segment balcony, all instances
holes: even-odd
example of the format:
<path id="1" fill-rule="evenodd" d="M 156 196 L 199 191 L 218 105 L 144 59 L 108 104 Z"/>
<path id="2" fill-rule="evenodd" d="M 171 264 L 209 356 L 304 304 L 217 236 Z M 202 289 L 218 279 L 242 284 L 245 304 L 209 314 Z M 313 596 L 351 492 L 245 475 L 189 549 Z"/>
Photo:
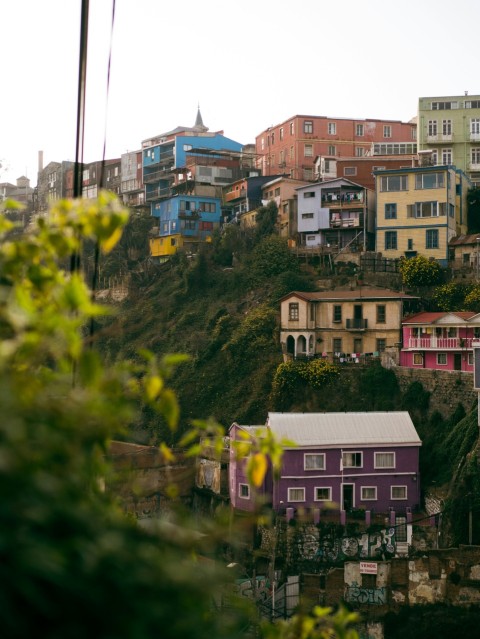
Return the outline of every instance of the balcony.
<path id="1" fill-rule="evenodd" d="M 239 189 L 241 190 L 237 190 L 231 191 L 225 194 L 225 202 L 228 202 L 233 201 L 237 199 L 245 198 L 246 196 L 246 189 Z"/>
<path id="2" fill-rule="evenodd" d="M 330 228 L 342 229 L 343 228 L 356 228 L 363 227 L 363 214 L 362 216 L 350 218 L 335 218 L 335 217 L 330 220 Z"/>
<path id="3" fill-rule="evenodd" d="M 349 330 L 366 330 L 368 326 L 368 320 L 363 318 L 353 318 L 349 319 L 346 319 L 346 329 Z"/>
<path id="4" fill-rule="evenodd" d="M 426 139 L 427 143 L 432 144 L 438 144 L 451 143 L 454 141 L 454 137 L 453 133 L 446 134 L 439 134 L 441 133 L 434 135 L 427 135 Z"/>
<path id="5" fill-rule="evenodd" d="M 143 177 L 143 182 L 144 184 L 157 182 L 163 179 L 167 179 L 172 174 L 173 170 L 173 166 L 169 166 L 152 172 L 144 172 Z"/>
<path id="6" fill-rule="evenodd" d="M 478 132 L 470 132 L 469 139 L 473 142 L 479 142 L 480 140 L 480 131 Z"/>
<path id="7" fill-rule="evenodd" d="M 444 337 L 426 336 L 428 337 L 414 338 L 408 338 L 405 345 L 405 348 L 410 349 L 433 350 L 448 350 L 471 349 L 473 338 Z"/>
<path id="8" fill-rule="evenodd" d="M 343 192 L 336 190 L 338 191 L 326 192 L 322 192 L 322 206 L 325 207 L 351 208 L 356 206 L 363 205 L 364 200 L 364 196 L 363 192 Z"/>
<path id="9" fill-rule="evenodd" d="M 474 171 L 479 171 L 480 169 L 480 161 L 478 162 L 470 162 L 468 166 L 469 166 L 469 170 Z"/>
<path id="10" fill-rule="evenodd" d="M 149 202 L 157 200 L 166 198 L 171 196 L 171 188 L 154 188 L 156 189 L 149 190 L 146 194 L 146 201 Z"/>

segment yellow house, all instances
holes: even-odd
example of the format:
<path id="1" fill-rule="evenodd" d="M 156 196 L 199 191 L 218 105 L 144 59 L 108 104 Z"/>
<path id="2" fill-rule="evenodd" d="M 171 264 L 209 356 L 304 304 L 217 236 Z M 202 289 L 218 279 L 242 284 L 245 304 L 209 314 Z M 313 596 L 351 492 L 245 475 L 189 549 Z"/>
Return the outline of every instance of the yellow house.
<path id="1" fill-rule="evenodd" d="M 354 290 L 339 290 L 319 292 L 292 292 L 280 299 L 281 315 L 280 338 L 283 352 L 287 358 L 324 356 L 330 359 L 359 360 L 366 355 L 379 354 L 387 348 L 398 347 L 401 340 L 401 321 L 405 314 L 414 310 L 418 298 L 386 289 L 362 288 Z"/>
<path id="2" fill-rule="evenodd" d="M 468 178 L 461 170 L 449 165 L 439 166 L 406 167 L 398 170 L 375 171 L 377 212 L 376 217 L 376 250 L 388 258 L 413 257 L 419 254 L 434 258 L 443 266 L 447 266 L 449 241 L 454 237 L 467 232 L 467 192 L 471 184 Z"/>
<path id="3" fill-rule="evenodd" d="M 162 237 L 155 237 L 150 239 L 150 253 L 152 256 L 161 258 L 163 257 L 167 258 L 175 254 L 183 245 L 183 237 L 179 234 Z"/>

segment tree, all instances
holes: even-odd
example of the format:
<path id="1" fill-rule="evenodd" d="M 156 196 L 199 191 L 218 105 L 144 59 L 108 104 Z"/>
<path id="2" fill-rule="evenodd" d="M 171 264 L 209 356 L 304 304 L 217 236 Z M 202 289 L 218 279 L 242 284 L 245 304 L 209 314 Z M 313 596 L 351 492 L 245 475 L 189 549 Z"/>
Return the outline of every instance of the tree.
<path id="1" fill-rule="evenodd" d="M 435 285 L 440 282 L 442 274 L 442 270 L 438 262 L 433 259 L 430 259 L 422 255 L 400 260 L 400 272 L 402 276 L 402 280 L 404 285 L 411 288 L 415 288 Z"/>
<path id="2" fill-rule="evenodd" d="M 115 195 L 101 192 L 97 202 L 79 200 L 59 201 L 31 235 L 9 237 L 13 225 L 0 216 L 0 334 L 0 395 L 3 415 L 0 424 L 0 559 L 2 638 L 71 639 L 82 637 L 136 639 L 166 637 L 218 638 L 236 636 L 253 621 L 252 610 L 234 599 L 232 608 L 218 607 L 219 595 L 232 581 L 217 562 L 198 559 L 215 551 L 210 527 L 204 526 L 202 535 L 194 534 L 187 520 L 178 520 L 172 507 L 172 522 L 161 522 L 153 532 L 147 532 L 122 513 L 113 497 L 103 491 L 99 480 L 112 472 L 105 461 L 110 439 L 133 423 L 142 404 L 161 415 L 172 431 L 178 422 L 178 403 L 167 382 L 182 356 L 166 356 L 159 360 L 145 350 L 134 359 L 106 368 L 95 350 L 88 328 L 91 319 L 113 311 L 95 304 L 80 272 L 62 267 L 71 255 L 78 254 L 86 238 L 98 243 L 99 250 L 108 253 L 119 239 L 127 216 Z M 220 445 L 222 432 L 215 424 L 196 422 L 181 444 L 189 454 L 196 454 L 201 435 L 212 446 Z M 252 450 L 248 477 L 260 484 L 270 449 L 278 460 L 278 446 L 263 441 L 261 450 Z M 339 627 L 339 636 L 353 621 L 340 611 L 335 618 L 323 613 L 322 629 Z M 300 617 L 307 637 L 321 637 L 317 613 L 313 615 L 317 622 L 308 627 L 309 615 Z M 173 453 L 164 442 L 160 447 L 168 461 Z M 287 628 L 274 636 L 284 637 L 291 628 Z M 274 632 L 270 625 L 262 633 Z"/>
<path id="3" fill-rule="evenodd" d="M 471 290 L 472 286 L 468 284 L 461 284 L 454 282 L 449 282 L 440 286 L 436 287 L 433 293 L 433 301 L 438 309 L 440 311 L 449 312 L 465 310 L 465 298 Z"/>
<path id="4" fill-rule="evenodd" d="M 480 285 L 474 285 L 469 291 L 465 297 L 464 304 L 464 310 L 476 311 L 477 313 L 480 309 Z"/>
<path id="5" fill-rule="evenodd" d="M 269 201 L 267 205 L 259 207 L 256 214 L 256 235 L 259 239 L 276 233 L 278 213 L 278 207 L 274 201 Z"/>

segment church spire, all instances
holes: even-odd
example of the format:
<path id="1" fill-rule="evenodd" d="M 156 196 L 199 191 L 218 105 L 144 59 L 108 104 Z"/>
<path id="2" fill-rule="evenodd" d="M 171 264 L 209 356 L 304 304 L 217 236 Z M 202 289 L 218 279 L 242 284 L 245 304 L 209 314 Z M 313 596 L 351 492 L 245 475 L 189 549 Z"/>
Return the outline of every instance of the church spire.
<path id="1" fill-rule="evenodd" d="M 205 127 L 203 123 L 202 117 L 200 111 L 200 107 L 198 104 L 197 114 L 195 124 L 193 128 L 197 130 L 205 132 L 208 131 L 208 127 Z"/>

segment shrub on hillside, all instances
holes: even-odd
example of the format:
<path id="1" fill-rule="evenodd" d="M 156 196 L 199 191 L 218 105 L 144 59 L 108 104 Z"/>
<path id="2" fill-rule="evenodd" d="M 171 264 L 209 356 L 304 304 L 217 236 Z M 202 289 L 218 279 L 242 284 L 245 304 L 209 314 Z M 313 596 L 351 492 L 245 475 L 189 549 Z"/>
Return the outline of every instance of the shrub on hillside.
<path id="1" fill-rule="evenodd" d="M 439 311 L 449 312 L 465 310 L 465 299 L 472 289 L 472 285 L 453 282 L 449 282 L 435 288 L 432 298 L 435 305 Z"/>
<path id="2" fill-rule="evenodd" d="M 402 276 L 402 281 L 404 285 L 410 288 L 416 288 L 436 285 L 441 281 L 442 273 L 442 269 L 437 261 L 428 258 L 422 255 L 418 255 L 414 257 L 400 260 L 400 272 Z"/>
<path id="3" fill-rule="evenodd" d="M 252 253 L 250 263 L 251 267 L 250 274 L 254 281 L 259 283 L 267 279 L 288 271 L 295 272 L 299 271 L 298 261 L 288 248 L 287 239 L 276 236 L 271 234 L 256 245 Z"/>

